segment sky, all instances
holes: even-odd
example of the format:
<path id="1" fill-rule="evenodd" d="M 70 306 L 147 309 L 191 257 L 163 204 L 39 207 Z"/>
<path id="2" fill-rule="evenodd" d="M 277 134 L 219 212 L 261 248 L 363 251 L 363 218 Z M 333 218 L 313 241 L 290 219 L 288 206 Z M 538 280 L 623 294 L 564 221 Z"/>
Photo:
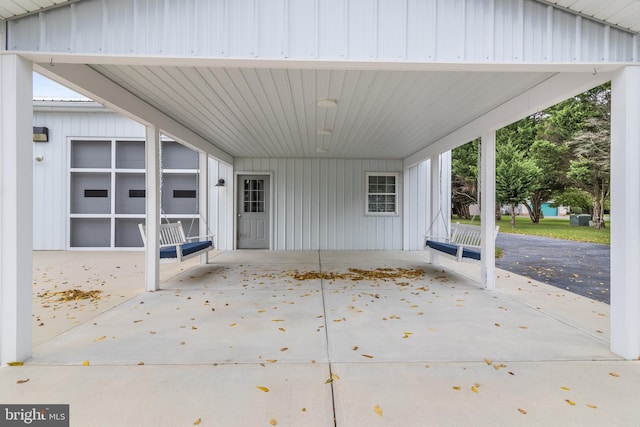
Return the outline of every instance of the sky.
<path id="1" fill-rule="evenodd" d="M 34 72 L 33 75 L 33 96 L 36 98 L 46 97 L 44 98 L 72 98 L 76 99 L 85 97 L 55 82 L 54 82 L 39 74 Z"/>

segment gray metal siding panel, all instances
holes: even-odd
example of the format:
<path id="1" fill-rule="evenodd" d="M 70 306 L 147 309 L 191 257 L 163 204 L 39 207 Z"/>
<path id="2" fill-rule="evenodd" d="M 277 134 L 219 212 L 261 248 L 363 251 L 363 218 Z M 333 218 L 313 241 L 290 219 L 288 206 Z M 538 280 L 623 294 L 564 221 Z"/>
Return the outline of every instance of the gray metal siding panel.
<path id="1" fill-rule="evenodd" d="M 528 61 L 603 62 L 604 25 L 575 15 L 532 0 L 214 0 L 205 1 L 135 0 L 86 0 L 79 3 L 8 22 L 8 41 L 10 50 L 23 50 L 123 55 L 136 54 L 168 56 L 204 57 L 379 60 L 389 61 L 512 62 Z M 610 61 L 637 61 L 632 33 L 612 28 Z"/>
<path id="2" fill-rule="evenodd" d="M 234 165 L 235 170 L 242 172 L 258 171 L 273 172 L 274 182 L 274 240 L 273 245 L 275 250 L 402 250 L 402 195 L 398 201 L 400 215 L 388 217 L 365 216 L 365 172 L 398 172 L 402 183 L 402 160 L 324 159 L 272 159 L 266 162 L 262 159 L 237 159 Z"/>

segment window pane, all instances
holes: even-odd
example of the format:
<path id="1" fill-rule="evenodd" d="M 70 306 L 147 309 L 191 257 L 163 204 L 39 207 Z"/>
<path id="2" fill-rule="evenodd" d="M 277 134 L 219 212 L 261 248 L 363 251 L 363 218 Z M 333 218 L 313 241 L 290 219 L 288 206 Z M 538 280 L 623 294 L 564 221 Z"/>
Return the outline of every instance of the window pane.
<path id="1" fill-rule="evenodd" d="M 367 175 L 367 213 L 388 214 L 393 214 L 397 213 L 397 193 L 398 189 L 396 184 L 397 180 L 397 175 Z"/>

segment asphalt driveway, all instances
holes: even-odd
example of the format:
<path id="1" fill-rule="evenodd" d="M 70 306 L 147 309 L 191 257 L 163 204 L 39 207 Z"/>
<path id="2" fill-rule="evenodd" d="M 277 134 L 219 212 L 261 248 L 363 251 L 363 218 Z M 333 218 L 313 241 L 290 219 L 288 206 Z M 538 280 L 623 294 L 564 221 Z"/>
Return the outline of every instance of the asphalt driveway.
<path id="1" fill-rule="evenodd" d="M 524 235 L 499 233 L 496 240 L 496 245 L 504 251 L 504 255 L 496 261 L 496 267 L 521 275 L 530 277 L 535 280 L 593 299 L 607 303 L 610 303 L 610 247 L 606 245 L 586 243 L 543 237 Z"/>

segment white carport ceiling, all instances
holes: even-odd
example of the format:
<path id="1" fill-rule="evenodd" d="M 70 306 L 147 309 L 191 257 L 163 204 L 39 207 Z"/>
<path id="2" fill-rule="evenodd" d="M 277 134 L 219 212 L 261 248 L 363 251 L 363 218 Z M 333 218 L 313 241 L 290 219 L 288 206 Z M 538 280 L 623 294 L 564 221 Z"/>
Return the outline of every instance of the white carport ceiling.
<path id="1" fill-rule="evenodd" d="M 79 0 L 0 0 L 0 19 L 8 19 L 29 14 L 32 13 L 37 12 L 68 3 L 72 3 Z"/>
<path id="2" fill-rule="evenodd" d="M 564 8 L 607 23 L 636 32 L 640 32 L 640 0 L 546 0 L 542 2 L 559 6 Z"/>
<path id="3" fill-rule="evenodd" d="M 400 71 L 396 69 L 311 68 L 215 67 L 151 61 L 112 62 L 107 59 L 103 65 L 93 57 L 91 68 L 233 157 L 317 157 L 405 159 L 498 106 L 522 94 L 556 75 L 547 68 L 522 68 L 518 71 L 452 71 Z M 636 11 L 640 2 L 636 0 L 539 0 L 543 3 L 554 4 L 616 25 L 640 31 L 640 16 Z M 59 0 L 0 0 L 0 16 L 8 18 L 42 8 L 55 7 Z M 324 98 L 337 99 L 337 107 L 328 109 L 317 107 L 317 101 Z M 331 133 L 322 136 L 316 132 L 322 129 L 330 129 Z"/>
<path id="4" fill-rule="evenodd" d="M 337 70 L 147 66 L 93 65 L 92 68 L 235 157 L 310 157 L 323 156 L 347 158 L 405 158 L 487 111 L 522 93 L 553 75 L 549 73 L 441 72 L 377 70 Z M 319 99 L 332 99 L 338 101 L 335 108 L 323 108 L 316 105 Z M 320 129 L 332 130 L 329 135 L 318 135 Z"/>

